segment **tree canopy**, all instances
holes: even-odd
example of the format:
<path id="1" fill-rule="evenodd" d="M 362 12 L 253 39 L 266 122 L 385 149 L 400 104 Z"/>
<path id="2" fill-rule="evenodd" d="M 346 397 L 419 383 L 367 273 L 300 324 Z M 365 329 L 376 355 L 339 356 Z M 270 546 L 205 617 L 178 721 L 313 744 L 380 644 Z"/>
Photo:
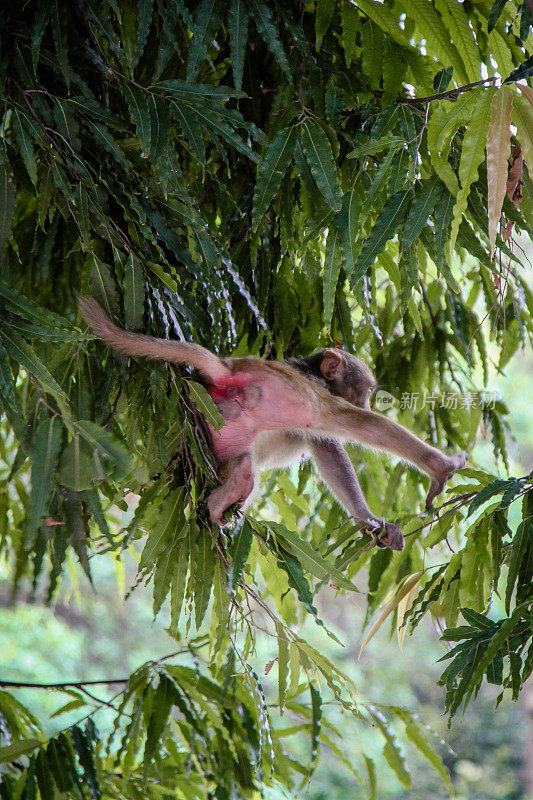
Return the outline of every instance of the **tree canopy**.
<path id="1" fill-rule="evenodd" d="M 528 2 L 475 0 L 321 0 L 305 3 L 253 0 L 34 0 L 0 8 L 2 115 L 0 161 L 0 550 L 15 597 L 21 589 L 52 603 L 65 569 L 81 569 L 91 582 L 93 563 L 129 552 L 138 554 L 137 582 L 153 586 L 153 610 L 177 640 L 176 653 L 138 667 L 110 702 L 92 701 L 76 683 L 65 687 L 65 712 L 79 709 L 79 720 L 52 737 L 5 685 L 0 694 L 1 798 L 249 798 L 307 785 L 324 743 L 343 761 L 342 733 L 328 719 L 326 700 L 383 734 L 383 756 L 405 788 L 412 780 L 396 733 L 412 742 L 449 784 L 432 736 L 412 710 L 363 701 L 351 678 L 301 632 L 306 618 L 325 629 L 319 610 L 320 589 L 327 583 L 343 594 L 365 590 L 369 619 L 383 605 L 366 639 L 389 619 L 401 638 L 428 614 L 441 621 L 447 650 L 442 677 L 450 716 L 465 707 L 487 681 L 516 696 L 532 670 L 533 476 L 500 477 L 472 459 L 432 513 L 422 513 L 426 479 L 401 463 L 349 449 L 373 511 L 401 523 L 407 541 L 404 551 L 375 550 L 306 465 L 268 476 L 261 497 L 249 513 L 236 512 L 224 531 L 210 525 L 204 498 L 218 481 L 205 420 L 219 426 L 221 419 L 204 387 L 185 371 L 115 355 L 86 331 L 77 312 L 76 291 L 92 295 L 127 329 L 200 343 L 223 356 L 248 354 L 283 359 L 336 343 L 370 363 L 392 407 L 387 412 L 440 448 L 472 450 L 479 436 L 491 439 L 496 461 L 508 469 L 506 405 L 491 392 L 491 377 L 532 341 L 533 299 L 517 234 L 533 232 L 533 92 L 533 19 Z M 370 797 L 376 797 L 376 764 L 362 751 L 360 764 L 347 764 Z M 274 637 L 278 654 L 260 679 L 253 649 L 259 636 Z M 97 711 L 111 705 L 115 719 L 109 736 L 99 732 Z M 292 738 L 308 736 L 307 761 L 294 756 Z"/>

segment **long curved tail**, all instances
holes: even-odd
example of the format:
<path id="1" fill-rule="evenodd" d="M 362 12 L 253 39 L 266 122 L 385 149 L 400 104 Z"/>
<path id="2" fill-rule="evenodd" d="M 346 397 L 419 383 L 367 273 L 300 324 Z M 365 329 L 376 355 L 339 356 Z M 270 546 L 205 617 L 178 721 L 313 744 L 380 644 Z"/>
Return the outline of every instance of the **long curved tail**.
<path id="1" fill-rule="evenodd" d="M 115 325 L 107 316 L 99 304 L 94 298 L 79 295 L 78 302 L 80 312 L 86 322 L 98 337 L 114 349 L 132 356 L 143 356 L 148 358 L 189 365 L 199 370 L 210 382 L 215 383 L 231 374 L 230 370 L 219 357 L 198 344 L 157 338 L 124 330 Z"/>

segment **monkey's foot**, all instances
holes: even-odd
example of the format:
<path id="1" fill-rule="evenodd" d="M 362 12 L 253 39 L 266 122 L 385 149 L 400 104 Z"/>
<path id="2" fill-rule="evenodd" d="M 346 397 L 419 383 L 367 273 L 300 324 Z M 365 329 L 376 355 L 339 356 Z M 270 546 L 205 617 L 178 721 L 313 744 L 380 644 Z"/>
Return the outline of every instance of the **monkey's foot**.
<path id="1" fill-rule="evenodd" d="M 385 522 L 384 529 L 384 533 L 377 539 L 377 546 L 380 548 L 388 547 L 392 550 L 403 550 L 404 546 L 404 538 L 402 534 L 400 526 L 394 523 Z"/>
<path id="2" fill-rule="evenodd" d="M 435 497 L 442 492 L 448 479 L 453 475 L 455 471 L 464 467 L 467 459 L 468 454 L 464 451 L 461 451 L 454 456 L 446 457 L 446 460 L 437 474 L 431 481 L 426 501 L 426 510 L 431 508 Z"/>
<path id="3" fill-rule="evenodd" d="M 382 519 L 374 518 L 367 526 L 367 528 L 374 538 L 374 544 L 381 548 L 388 547 L 393 550 L 402 550 L 404 547 L 404 540 L 400 526 L 394 523 L 388 522 Z"/>

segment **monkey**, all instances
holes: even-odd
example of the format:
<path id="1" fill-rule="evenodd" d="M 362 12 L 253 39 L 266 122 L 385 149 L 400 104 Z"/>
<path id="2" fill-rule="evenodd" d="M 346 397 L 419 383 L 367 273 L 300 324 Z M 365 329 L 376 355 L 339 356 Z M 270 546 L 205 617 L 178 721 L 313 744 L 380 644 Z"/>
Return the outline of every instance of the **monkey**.
<path id="1" fill-rule="evenodd" d="M 373 373 L 365 362 L 339 348 L 325 348 L 306 358 L 271 361 L 252 356 L 238 357 L 219 357 L 199 344 L 157 338 L 128 331 L 115 325 L 94 298 L 79 296 L 78 301 L 82 317 L 98 337 L 113 349 L 128 355 L 187 365 L 196 369 L 224 419 L 224 424 L 218 432 L 209 424 L 212 444 L 221 482 L 208 497 L 207 503 L 211 521 L 222 528 L 225 524 L 224 513 L 233 503 L 242 506 L 253 492 L 257 468 L 285 466 L 302 456 L 312 458 L 321 477 L 354 520 L 370 532 L 379 546 L 402 550 L 404 542 L 400 527 L 374 515 L 367 504 L 353 466 L 342 443 L 353 442 L 398 456 L 428 475 L 431 479 L 426 501 L 427 510 L 454 472 L 465 465 L 467 454 L 463 451 L 451 457 L 424 442 L 400 424 L 370 409 L 370 397 L 376 385 Z"/>

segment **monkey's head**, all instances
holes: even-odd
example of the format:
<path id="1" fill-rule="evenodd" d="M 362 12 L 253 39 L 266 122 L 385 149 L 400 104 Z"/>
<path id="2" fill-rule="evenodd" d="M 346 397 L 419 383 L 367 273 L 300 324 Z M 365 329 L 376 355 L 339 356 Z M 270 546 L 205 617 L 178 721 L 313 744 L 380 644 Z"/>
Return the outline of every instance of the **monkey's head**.
<path id="1" fill-rule="evenodd" d="M 319 368 L 322 375 L 326 380 L 330 391 L 335 395 L 343 398 L 357 407 L 370 410 L 370 397 L 376 385 L 376 380 L 368 365 L 358 358 L 338 348 L 327 348 L 317 354 L 320 358 Z"/>

